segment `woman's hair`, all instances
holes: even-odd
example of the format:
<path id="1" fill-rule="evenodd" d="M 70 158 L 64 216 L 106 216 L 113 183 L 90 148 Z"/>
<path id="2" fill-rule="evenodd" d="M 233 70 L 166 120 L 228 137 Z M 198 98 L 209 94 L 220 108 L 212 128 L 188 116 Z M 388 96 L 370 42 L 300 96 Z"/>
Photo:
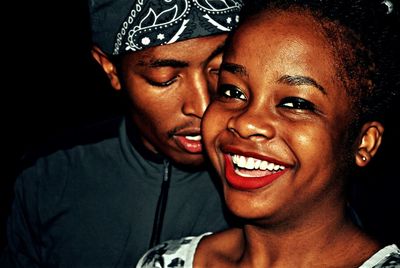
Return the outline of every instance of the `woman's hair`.
<path id="1" fill-rule="evenodd" d="M 304 12 L 306 15 L 310 15 L 321 27 L 323 33 L 332 46 L 332 50 L 337 60 L 339 73 L 338 74 L 346 89 L 347 93 L 351 98 L 355 115 L 354 126 L 357 130 L 365 122 L 371 120 L 383 121 L 383 116 L 391 101 L 400 90 L 400 68 L 399 61 L 400 55 L 399 29 L 400 25 L 399 14 L 400 5 L 393 0 L 274 0 L 248 0 L 242 10 L 241 21 L 246 21 L 246 17 L 252 17 L 264 12 L 270 14 L 286 11 Z"/>

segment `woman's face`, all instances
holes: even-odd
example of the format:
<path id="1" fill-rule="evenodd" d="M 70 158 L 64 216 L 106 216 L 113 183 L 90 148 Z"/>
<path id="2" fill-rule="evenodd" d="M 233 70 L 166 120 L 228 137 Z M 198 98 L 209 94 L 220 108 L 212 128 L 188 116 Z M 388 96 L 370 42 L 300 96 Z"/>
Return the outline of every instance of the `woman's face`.
<path id="1" fill-rule="evenodd" d="M 212 162 L 223 181 L 225 199 L 229 208 L 240 217 L 256 219 L 283 219 L 289 215 L 312 216 L 307 212 L 329 211 L 329 208 L 339 207 L 343 201 L 343 181 L 339 175 L 348 162 L 349 149 L 346 145 L 347 133 L 351 116 L 349 99 L 337 74 L 337 65 L 329 44 L 322 34 L 318 25 L 309 16 L 302 16 L 296 13 L 281 13 L 270 17 L 260 16 L 245 23 L 235 34 L 226 52 L 220 74 L 218 95 L 206 112 L 203 122 L 203 134 L 205 145 Z"/>

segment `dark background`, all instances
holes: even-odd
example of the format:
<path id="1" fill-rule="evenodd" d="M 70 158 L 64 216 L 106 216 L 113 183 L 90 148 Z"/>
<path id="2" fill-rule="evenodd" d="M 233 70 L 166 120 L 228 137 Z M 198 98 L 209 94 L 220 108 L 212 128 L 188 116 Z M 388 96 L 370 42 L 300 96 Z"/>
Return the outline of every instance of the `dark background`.
<path id="1" fill-rule="evenodd" d="M 40 144 L 59 132 L 81 126 L 120 113 L 121 109 L 118 96 L 109 84 L 108 80 L 96 62 L 91 58 L 89 29 L 86 0 L 50 1 L 27 1 L 15 1 L 6 8 L 2 6 L 3 14 L 7 14 L 10 19 L 1 22 L 2 32 L 1 75 L 2 83 L 0 97 L 2 110 L 1 129 L 2 136 L 1 146 L 0 205 L 0 250 L 5 244 L 5 230 L 6 218 L 9 213 L 13 190 L 13 186 L 18 159 L 24 151 L 36 145 Z"/>
<path id="2" fill-rule="evenodd" d="M 12 18 L 2 22 L 2 82 L 1 95 L 2 110 L 1 131 L 4 136 L 1 140 L 2 168 L 0 179 L 0 250 L 5 244 L 5 225 L 10 209 L 12 190 L 18 159 L 25 150 L 46 140 L 56 133 L 120 113 L 121 107 L 119 98 L 111 88 L 107 79 L 90 55 L 90 42 L 86 0 L 59 1 L 19 1 L 2 9 Z M 364 170 L 361 179 L 364 183 L 356 191 L 358 211 L 367 228 L 384 241 L 400 243 L 400 222 L 398 218 L 399 210 L 399 200 L 400 176 L 398 171 L 400 147 L 399 105 L 389 112 L 391 123 L 387 125 L 383 146 L 371 166 Z"/>

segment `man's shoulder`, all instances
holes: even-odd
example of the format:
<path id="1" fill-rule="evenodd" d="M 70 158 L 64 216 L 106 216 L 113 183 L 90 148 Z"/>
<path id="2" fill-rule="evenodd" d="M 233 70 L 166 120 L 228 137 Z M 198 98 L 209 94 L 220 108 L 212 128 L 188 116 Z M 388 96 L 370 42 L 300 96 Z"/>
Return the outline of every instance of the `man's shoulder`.
<path id="1" fill-rule="evenodd" d="M 104 167 L 110 158 L 107 154 L 111 148 L 117 148 L 119 132 L 119 127 L 122 121 L 116 118 L 108 121 L 93 124 L 71 131 L 65 132 L 55 136 L 49 141 L 35 149 L 30 150 L 23 158 L 18 168 L 15 186 L 16 192 L 24 195 L 26 200 L 32 203 L 38 202 L 45 207 L 46 214 L 52 215 L 53 211 L 58 211 L 61 198 L 66 200 L 63 204 L 67 205 L 72 202 L 76 193 L 80 191 L 89 191 L 89 188 L 99 186 L 100 188 L 102 184 L 97 182 L 101 179 L 107 180 L 111 176 L 101 176 Z M 86 185 L 81 187 L 82 183 Z"/>
<path id="2" fill-rule="evenodd" d="M 19 167 L 21 171 L 28 168 L 33 165 L 36 164 L 39 159 L 55 159 L 62 155 L 60 152 L 64 153 L 78 147 L 81 149 L 89 148 L 91 146 L 98 145 L 110 140 L 117 139 L 119 135 L 119 129 L 123 118 L 119 116 L 91 123 L 84 126 L 73 128 L 56 133 L 44 142 L 37 144 L 26 150 L 26 152 L 22 155 Z"/>

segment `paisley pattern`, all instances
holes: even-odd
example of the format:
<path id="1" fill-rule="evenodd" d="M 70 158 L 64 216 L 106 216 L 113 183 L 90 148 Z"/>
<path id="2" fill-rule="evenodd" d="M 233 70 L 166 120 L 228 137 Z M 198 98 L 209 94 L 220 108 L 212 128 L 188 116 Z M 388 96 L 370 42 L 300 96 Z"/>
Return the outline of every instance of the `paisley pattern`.
<path id="1" fill-rule="evenodd" d="M 168 44 L 187 39 L 231 31 L 237 24 L 239 20 L 239 12 L 242 6 L 242 0 L 163 0 L 153 1 L 139 0 L 134 3 L 128 16 L 123 23 L 117 35 L 113 54 L 117 55 L 125 51 L 137 51 L 149 47 Z"/>

